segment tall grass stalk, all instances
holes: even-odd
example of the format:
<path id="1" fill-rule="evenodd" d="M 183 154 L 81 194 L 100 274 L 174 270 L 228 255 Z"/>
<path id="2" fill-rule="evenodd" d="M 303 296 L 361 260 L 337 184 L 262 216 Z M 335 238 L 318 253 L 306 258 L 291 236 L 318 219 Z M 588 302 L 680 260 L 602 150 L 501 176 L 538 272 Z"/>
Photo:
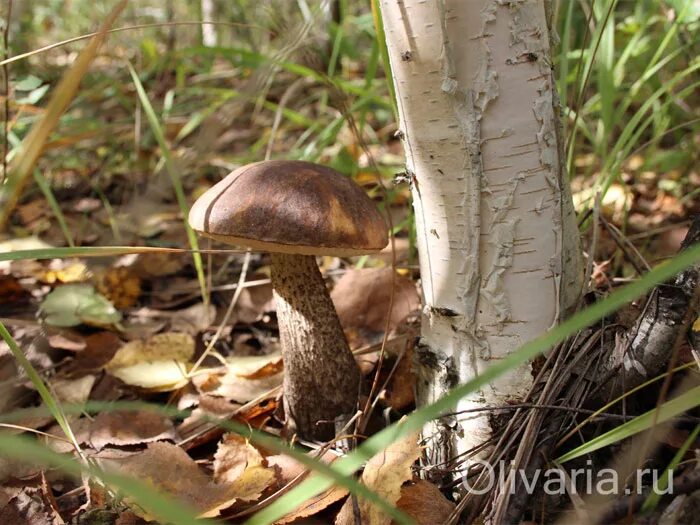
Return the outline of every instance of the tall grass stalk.
<path id="1" fill-rule="evenodd" d="M 201 256 L 198 252 L 199 248 L 196 234 L 189 225 L 188 220 L 189 208 L 183 188 L 180 174 L 177 170 L 163 132 L 155 112 L 137 74 L 132 65 L 128 62 L 128 67 L 140 101 L 142 105 L 151 129 L 157 141 L 175 192 L 177 202 L 183 217 L 183 226 L 186 232 L 188 241 L 193 252 L 193 260 L 203 300 L 205 304 L 209 303 L 203 264 Z"/>

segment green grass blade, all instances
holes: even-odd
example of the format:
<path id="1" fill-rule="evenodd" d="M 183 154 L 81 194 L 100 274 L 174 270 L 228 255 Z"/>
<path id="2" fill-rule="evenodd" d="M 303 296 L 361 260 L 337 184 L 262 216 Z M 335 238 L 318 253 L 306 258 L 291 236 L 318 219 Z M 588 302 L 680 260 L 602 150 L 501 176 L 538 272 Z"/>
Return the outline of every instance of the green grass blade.
<path id="1" fill-rule="evenodd" d="M 397 124 L 399 120 L 398 108 L 389 55 L 385 35 L 381 11 L 379 5 L 379 0 L 371 0 L 371 6 L 376 36 L 380 51 L 384 68 L 385 76 L 387 85 L 390 95 L 391 106 L 394 114 L 394 120 Z"/>
<path id="2" fill-rule="evenodd" d="M 66 436 L 78 451 L 80 450 L 75 437 L 63 411 L 56 400 L 50 392 L 46 384 L 31 363 L 26 357 L 2 322 L 0 322 L 0 336 L 5 341 L 14 357 L 25 372 L 50 413 L 54 418 Z"/>
<path id="3" fill-rule="evenodd" d="M 654 120 L 656 114 L 663 113 L 659 110 L 654 111 L 655 103 L 666 93 L 687 76 L 700 68 L 700 62 L 682 72 L 661 87 L 649 97 L 628 121 L 610 152 L 601 172 L 606 175 L 601 185 L 600 180 L 596 182 L 604 194 L 613 182 L 617 179 L 620 167 L 627 155 L 637 143 L 642 133 Z M 700 82 L 696 82 L 685 88 L 674 96 L 669 96 L 660 107 L 665 108 L 674 102 L 676 98 L 681 99 L 687 94 L 692 94 L 697 88 Z M 648 117 L 643 122 L 641 121 L 649 113 Z"/>
<path id="4" fill-rule="evenodd" d="M 159 491 L 139 480 L 112 473 L 106 472 L 93 466 L 81 464 L 71 457 L 54 452 L 36 442 L 23 437 L 0 434 L 0 454 L 15 460 L 22 460 L 27 462 L 55 468 L 77 477 L 84 473 L 95 479 L 101 480 L 105 485 L 120 490 L 150 514 L 155 516 L 163 522 L 175 525 L 216 524 L 222 524 L 217 520 L 203 520 L 197 519 L 195 512 L 173 499 L 162 495 Z"/>
<path id="5" fill-rule="evenodd" d="M 609 6 L 599 1 L 592 5 L 597 14 L 597 22 L 603 26 L 601 34 L 596 61 L 597 83 L 601 106 L 599 125 L 597 132 L 597 143 L 600 147 L 597 153 L 605 159 L 606 150 L 615 124 L 613 116 L 617 90 L 615 85 L 614 76 L 615 42 L 614 5 Z M 615 0 L 609 0 L 610 4 L 616 4 Z"/>
<path id="6" fill-rule="evenodd" d="M 594 31 L 588 43 L 588 48 L 585 54 L 583 47 L 580 51 L 583 63 L 578 65 L 578 69 L 577 79 L 578 85 L 574 86 L 576 93 L 573 109 L 575 110 L 575 120 L 578 118 L 581 112 L 583 100 L 599 49 L 604 37 L 604 33 L 607 27 L 607 19 L 612 18 L 617 4 L 617 0 L 610 0 L 605 6 L 605 10 L 602 22 L 597 23 Z M 576 142 L 577 126 L 574 120 L 574 125 L 571 130 L 566 142 L 565 151 L 568 158 L 573 158 L 573 150 Z M 569 173 L 574 173 L 573 169 L 573 165 L 568 165 Z"/>
<path id="7" fill-rule="evenodd" d="M 625 390 L 622 394 L 603 405 L 590 414 L 582 421 L 569 431 L 565 436 L 561 438 L 556 446 L 558 448 L 571 437 L 575 435 L 585 426 L 595 421 L 597 417 L 605 412 L 609 409 L 633 394 L 669 376 L 681 371 L 695 366 L 695 363 L 686 363 L 654 377 L 630 389 Z"/>
<path id="8" fill-rule="evenodd" d="M 664 475 L 660 480 L 656 490 L 653 489 L 642 506 L 642 512 L 653 512 L 661 500 L 661 495 L 665 493 L 668 486 L 671 481 L 671 476 L 685 456 L 686 453 L 690 447 L 700 435 L 700 425 L 697 425 L 677 451 L 673 458 L 666 468 Z"/>
<path id="9" fill-rule="evenodd" d="M 678 450 L 667 467 L 665 474 L 658 482 L 657 490 L 652 490 L 643 505 L 641 511 L 642 513 L 655 511 L 661 499 L 661 495 L 665 493 L 667 488 L 671 482 L 673 472 L 683 459 L 690 447 L 695 441 L 700 433 L 700 424 L 698 424 Z"/>
<path id="10" fill-rule="evenodd" d="M 573 10 L 576 2 L 568 2 L 565 17 L 563 21 L 563 29 L 561 39 L 560 49 L 558 55 L 559 59 L 557 64 L 559 73 L 557 83 L 559 96 L 563 107 L 569 106 L 568 95 L 568 80 L 570 61 L 568 57 L 571 44 L 571 34 L 573 15 Z M 564 129 L 564 137 L 567 137 L 567 119 L 563 119 Z"/>
<path id="11" fill-rule="evenodd" d="M 179 173 L 176 168 L 156 114 L 137 74 L 132 65 L 128 62 L 128 67 L 140 101 L 152 131 L 158 143 L 175 192 L 178 204 L 183 217 L 183 223 L 191 249 L 195 252 L 193 256 L 194 264 L 200 286 L 203 302 L 209 304 L 203 265 L 201 256 L 198 252 L 198 241 L 195 233 L 188 224 L 188 217 L 189 209 Z"/>
<path id="12" fill-rule="evenodd" d="M 697 386 L 655 408 L 607 432 L 592 439 L 580 446 L 557 458 L 554 462 L 563 463 L 613 444 L 648 429 L 657 424 L 668 420 L 700 405 L 700 386 Z"/>
<path id="13" fill-rule="evenodd" d="M 38 170 L 34 170 L 34 178 L 37 184 L 44 195 L 62 231 L 67 243 L 71 247 L 75 247 L 74 241 L 68 227 L 61 209 L 52 191 L 50 186 L 42 174 Z"/>
<path id="14" fill-rule="evenodd" d="M 361 467 L 363 463 L 394 441 L 422 428 L 427 422 L 453 409 L 454 405 L 467 394 L 485 386 L 504 373 L 524 363 L 547 350 L 582 329 L 588 326 L 640 296 L 658 283 L 667 280 L 679 272 L 700 260 L 700 244 L 683 252 L 674 258 L 656 268 L 637 281 L 628 285 L 612 294 L 604 300 L 585 309 L 535 340 L 525 344 L 519 350 L 486 369 L 483 374 L 456 388 L 435 403 L 418 409 L 405 419 L 388 427 L 371 437 L 355 450 L 334 463 L 332 467 L 339 474 L 348 476 Z M 300 502 L 312 497 L 329 487 L 333 483 L 326 478 L 318 476 L 312 476 L 248 520 L 248 525 L 266 525 L 274 522 L 298 506 Z"/>

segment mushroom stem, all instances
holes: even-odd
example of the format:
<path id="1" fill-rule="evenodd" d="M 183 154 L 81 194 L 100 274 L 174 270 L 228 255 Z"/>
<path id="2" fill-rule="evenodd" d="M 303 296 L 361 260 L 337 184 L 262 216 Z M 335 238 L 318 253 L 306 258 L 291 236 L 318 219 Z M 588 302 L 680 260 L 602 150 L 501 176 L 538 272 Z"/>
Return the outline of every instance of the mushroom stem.
<path id="1" fill-rule="evenodd" d="M 272 253 L 271 277 L 276 303 L 284 366 L 284 405 L 288 428 L 306 439 L 328 440 L 335 436 L 335 419 L 339 416 L 352 414 L 356 407 L 360 378 L 359 370 L 348 345 L 334 307 L 314 256 L 278 253 Z"/>

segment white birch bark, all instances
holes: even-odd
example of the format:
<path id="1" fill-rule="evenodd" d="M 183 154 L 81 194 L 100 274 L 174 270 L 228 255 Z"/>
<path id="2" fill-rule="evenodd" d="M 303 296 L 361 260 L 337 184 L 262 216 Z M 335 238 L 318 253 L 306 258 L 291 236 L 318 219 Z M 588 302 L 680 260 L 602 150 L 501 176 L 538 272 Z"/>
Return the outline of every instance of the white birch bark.
<path id="1" fill-rule="evenodd" d="M 424 300 L 421 343 L 417 355 L 419 405 L 433 402 L 454 387 L 478 375 L 495 360 L 502 358 L 553 326 L 574 304 L 581 290 L 580 254 L 577 228 L 560 149 L 559 107 L 550 61 L 550 41 L 544 0 L 381 0 L 381 7 L 400 116 L 400 124 L 408 170 L 415 178 L 412 186 Z M 451 417 L 426 429 L 430 463 L 443 464 L 485 442 L 493 434 L 489 417 L 481 412 Z M 457 411 L 520 399 L 532 384 L 532 371 L 528 364 L 459 402 Z"/>
<path id="2" fill-rule="evenodd" d="M 216 27 L 215 25 L 207 24 L 202 24 L 202 44 L 206 47 L 215 47 L 218 41 L 218 37 Z M 215 21 L 215 9 L 214 0 L 201 0 L 201 6 L 202 20 L 207 21 Z"/>

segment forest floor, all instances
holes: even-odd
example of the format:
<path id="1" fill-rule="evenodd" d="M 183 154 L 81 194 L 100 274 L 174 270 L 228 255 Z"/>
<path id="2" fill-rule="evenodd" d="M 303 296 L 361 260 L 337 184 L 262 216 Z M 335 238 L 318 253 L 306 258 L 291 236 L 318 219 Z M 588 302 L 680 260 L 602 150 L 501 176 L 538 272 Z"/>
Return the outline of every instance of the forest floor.
<path id="1" fill-rule="evenodd" d="M 230 431 L 238 424 L 286 438 L 281 417 L 280 391 L 283 376 L 268 257 L 201 240 L 203 272 L 199 275 L 162 151 L 126 72 L 115 72 L 112 62 L 97 63 L 57 134 L 47 145 L 39 167 L 48 192 L 35 183 L 26 187 L 0 242 L 0 256 L 23 250 L 101 246 L 148 247 L 144 253 L 122 248 L 111 255 L 0 260 L 0 320 L 60 406 L 71 406 L 61 421 L 39 408 L 43 396 L 6 343 L 0 340 L 0 426 L 4 435 L 30 435 L 56 453 L 77 455 L 89 465 L 99 465 L 136 478 L 197 510 L 200 515 L 242 522 L 304 476 L 302 464 L 275 451 L 254 445 Z M 285 70 L 264 76 L 265 95 L 261 100 L 249 95 L 262 84 L 253 58 L 232 68 L 229 60 L 212 59 L 205 73 L 200 63 L 174 68 L 147 56 L 143 82 L 162 119 L 164 135 L 189 204 L 234 167 L 266 157 L 283 158 L 313 147 L 315 161 L 346 172 L 389 212 L 396 227 L 392 245 L 375 257 L 319 258 L 344 329 L 362 372 L 367 392 L 374 382 L 381 386 L 365 431 L 370 434 L 414 410 L 413 346 L 419 332 L 420 280 L 412 231 L 410 186 L 399 176 L 404 162 L 389 104 L 357 90 L 365 84 L 366 71 L 350 60 L 345 63 L 344 87 Z M 571 185 L 583 225 L 583 248 L 593 261 L 591 290 L 601 297 L 677 253 L 695 214 L 700 214 L 699 137 L 693 137 L 694 154 L 668 144 L 630 156 L 598 206 L 598 223 L 591 221 L 592 184 L 602 167 L 593 152 L 576 155 Z M 3 525 L 68 523 L 134 525 L 153 517 L 138 501 L 123 498 L 91 479 L 28 463 L 0 456 L 0 521 Z M 414 440 L 397 441 L 385 458 L 368 462 L 362 478 L 368 486 L 423 523 L 442 523 L 455 509 L 448 490 L 418 478 L 410 467 L 422 452 Z M 41 74 L 25 74 L 13 80 L 12 126 L 29 126 L 44 100 L 38 91 L 55 84 L 62 67 L 57 59 L 42 61 Z M 344 487 L 324 491 L 279 523 L 352 523 L 353 500 Z M 310 455 L 331 462 L 343 453 L 343 447 L 301 442 Z M 665 440 L 660 456 L 674 456 L 691 432 L 679 428 Z M 347 108 L 363 96 L 374 103 L 370 112 Z M 144 401 L 166 408 L 157 412 L 132 404 Z M 219 427 L 212 419 L 234 424 Z"/>

